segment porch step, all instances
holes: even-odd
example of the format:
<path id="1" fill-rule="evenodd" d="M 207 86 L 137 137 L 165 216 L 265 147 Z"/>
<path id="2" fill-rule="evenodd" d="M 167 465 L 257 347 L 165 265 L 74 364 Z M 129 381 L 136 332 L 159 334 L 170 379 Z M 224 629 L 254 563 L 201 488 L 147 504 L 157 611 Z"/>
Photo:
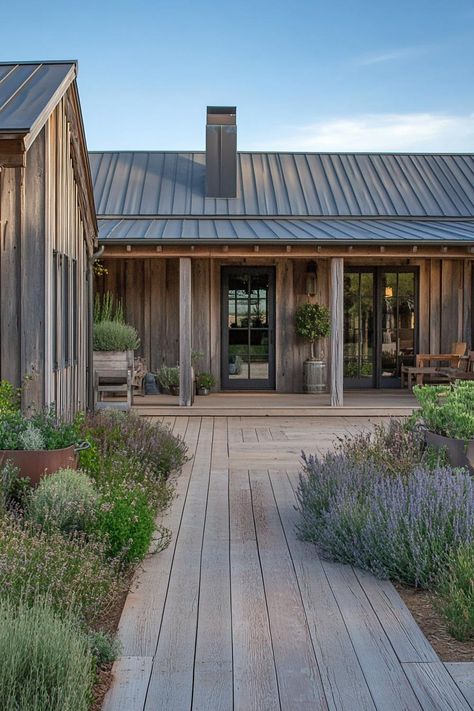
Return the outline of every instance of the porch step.
<path id="1" fill-rule="evenodd" d="M 133 410 L 143 417 L 158 416 L 188 416 L 201 417 L 205 416 L 242 417 L 358 417 L 407 417 L 417 408 L 413 406 L 357 406 L 350 405 L 341 407 L 317 406 L 261 407 L 255 406 L 221 406 L 217 405 L 207 406 L 196 405 L 179 407 L 178 405 L 140 405 L 134 404 Z"/>

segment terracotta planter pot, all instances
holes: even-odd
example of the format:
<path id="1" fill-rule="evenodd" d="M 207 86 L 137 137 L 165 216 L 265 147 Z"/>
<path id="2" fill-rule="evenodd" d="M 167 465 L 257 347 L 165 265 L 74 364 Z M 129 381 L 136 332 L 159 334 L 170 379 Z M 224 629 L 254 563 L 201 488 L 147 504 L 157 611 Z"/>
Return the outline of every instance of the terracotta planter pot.
<path id="1" fill-rule="evenodd" d="M 77 469 L 77 457 L 74 445 L 65 448 L 53 450 L 35 450 L 31 451 L 19 450 L 0 450 L 0 468 L 9 460 L 18 468 L 20 477 L 29 477 L 32 485 L 37 485 L 43 476 L 52 474 L 60 469 L 65 468 Z"/>
<path id="2" fill-rule="evenodd" d="M 449 462 L 453 467 L 465 467 L 474 475 L 474 440 L 465 441 L 460 439 L 446 437 L 429 431 L 425 431 L 425 440 L 426 444 L 437 449 L 446 449 Z"/>

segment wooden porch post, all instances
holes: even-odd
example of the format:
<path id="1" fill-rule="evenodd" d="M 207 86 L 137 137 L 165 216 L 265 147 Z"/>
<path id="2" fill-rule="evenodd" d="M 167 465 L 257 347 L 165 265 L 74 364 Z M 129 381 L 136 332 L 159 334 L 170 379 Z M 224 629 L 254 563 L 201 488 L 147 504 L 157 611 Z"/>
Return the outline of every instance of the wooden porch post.
<path id="1" fill-rule="evenodd" d="M 331 258 L 331 282 L 330 286 L 331 312 L 331 358 L 330 371 L 331 375 L 330 388 L 330 402 L 331 406 L 343 406 L 343 310 L 344 288 L 343 284 L 344 268 L 344 261 L 342 257 Z"/>
<path id="2" fill-rule="evenodd" d="M 192 296 L 191 283 L 191 259 L 188 257 L 183 257 L 179 259 L 179 363 L 180 367 L 179 402 L 179 406 L 190 406 L 192 403 L 192 390 L 193 386 L 192 379 L 191 346 L 191 300 Z"/>

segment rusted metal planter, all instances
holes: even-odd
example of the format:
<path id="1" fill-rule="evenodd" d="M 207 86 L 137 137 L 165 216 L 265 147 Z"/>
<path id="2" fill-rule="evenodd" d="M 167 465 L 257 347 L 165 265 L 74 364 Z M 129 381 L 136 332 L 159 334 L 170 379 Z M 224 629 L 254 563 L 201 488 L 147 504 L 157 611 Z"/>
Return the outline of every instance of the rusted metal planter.
<path id="1" fill-rule="evenodd" d="M 425 430 L 425 440 L 426 444 L 436 449 L 445 449 L 450 463 L 453 467 L 463 467 L 468 469 L 474 475 L 474 440 L 463 440 L 444 436 Z"/>
<path id="2" fill-rule="evenodd" d="M 0 468 L 9 460 L 18 468 L 19 476 L 29 478 L 32 485 L 37 485 L 42 477 L 46 475 L 50 475 L 61 469 L 66 468 L 77 469 L 77 457 L 75 445 L 64 448 L 52 450 L 0 450 Z"/>

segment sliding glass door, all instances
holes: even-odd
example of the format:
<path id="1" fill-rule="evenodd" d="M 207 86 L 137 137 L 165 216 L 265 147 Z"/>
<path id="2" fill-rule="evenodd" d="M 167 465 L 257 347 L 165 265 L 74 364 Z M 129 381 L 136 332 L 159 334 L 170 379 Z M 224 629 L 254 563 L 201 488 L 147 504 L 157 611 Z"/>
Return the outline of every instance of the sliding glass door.
<path id="1" fill-rule="evenodd" d="M 398 268 L 374 267 L 372 268 L 348 268 L 345 273 L 344 282 L 344 367 L 345 387 L 396 387 L 400 385 L 401 366 L 406 365 L 414 365 L 417 342 L 417 269 L 397 267 Z"/>

